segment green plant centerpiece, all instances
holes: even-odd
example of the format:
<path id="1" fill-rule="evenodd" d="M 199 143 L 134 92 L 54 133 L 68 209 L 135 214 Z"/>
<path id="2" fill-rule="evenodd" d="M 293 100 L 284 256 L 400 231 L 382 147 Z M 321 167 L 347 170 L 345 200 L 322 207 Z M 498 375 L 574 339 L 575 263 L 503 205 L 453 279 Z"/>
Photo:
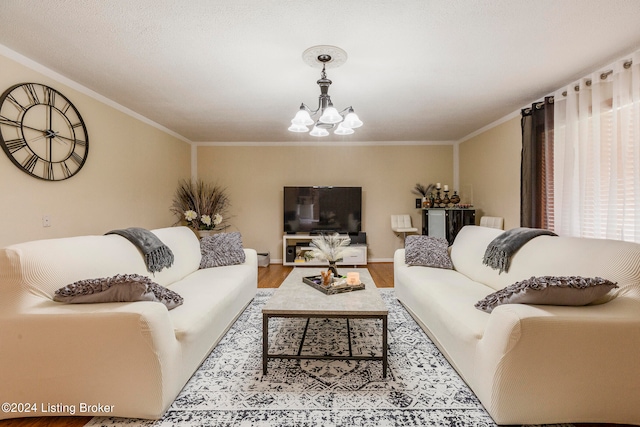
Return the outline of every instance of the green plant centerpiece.
<path id="1" fill-rule="evenodd" d="M 336 263 L 343 260 L 345 257 L 353 255 L 358 252 L 350 247 L 351 239 L 347 236 L 342 236 L 336 232 L 331 234 L 322 234 L 311 241 L 310 245 L 312 249 L 309 252 L 311 257 L 315 258 L 322 261 L 328 261 L 329 265 L 328 271 L 332 272 L 335 278 L 340 277 L 338 273 Z"/>
<path id="2" fill-rule="evenodd" d="M 185 224 L 197 233 L 218 230 L 223 230 L 227 228 L 228 210 L 230 204 L 226 189 L 217 184 L 213 184 L 199 180 L 194 181 L 190 180 L 180 180 L 170 210 L 180 219 L 174 224 Z"/>

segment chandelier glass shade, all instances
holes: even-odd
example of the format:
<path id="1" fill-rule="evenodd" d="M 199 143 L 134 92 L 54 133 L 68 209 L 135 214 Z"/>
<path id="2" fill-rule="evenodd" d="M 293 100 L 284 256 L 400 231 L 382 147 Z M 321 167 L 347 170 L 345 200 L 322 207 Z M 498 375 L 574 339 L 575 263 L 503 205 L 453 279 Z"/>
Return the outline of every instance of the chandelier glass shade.
<path id="1" fill-rule="evenodd" d="M 310 109 L 306 104 L 302 103 L 299 110 L 291 121 L 291 126 L 287 129 L 292 132 L 298 132 L 302 133 L 307 132 L 312 136 L 321 137 L 328 136 L 333 129 L 335 135 L 349 135 L 354 133 L 354 129 L 362 126 L 363 122 L 358 117 L 351 106 L 350 106 L 339 112 L 334 106 L 328 93 L 328 90 L 332 82 L 326 75 L 326 65 L 333 60 L 332 56 L 326 53 L 319 53 L 315 59 L 315 64 L 322 64 L 322 69 L 321 76 L 317 83 L 320 88 L 321 93 L 319 97 L 318 107 L 314 110 Z M 305 55 L 314 49 L 331 48 L 339 53 L 344 54 L 343 61 L 346 60 L 346 53 L 340 49 L 330 46 L 316 46 L 305 51 Z M 313 120 L 312 116 L 319 116 L 317 120 Z M 313 126 L 310 132 L 309 126 Z M 308 63 L 307 58 L 303 56 Z"/>
<path id="2" fill-rule="evenodd" d="M 328 136 L 329 134 L 328 130 L 327 129 L 316 126 L 315 125 L 309 134 L 312 136 L 321 137 Z"/>

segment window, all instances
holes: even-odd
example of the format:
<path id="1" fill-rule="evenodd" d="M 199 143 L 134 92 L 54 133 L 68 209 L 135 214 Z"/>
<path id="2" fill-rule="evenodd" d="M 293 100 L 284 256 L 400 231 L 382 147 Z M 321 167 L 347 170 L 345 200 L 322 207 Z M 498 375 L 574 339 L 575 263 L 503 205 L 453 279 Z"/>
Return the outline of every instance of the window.
<path id="1" fill-rule="evenodd" d="M 547 196 L 553 198 L 551 228 L 559 234 L 584 237 L 603 238 L 640 242 L 640 137 L 640 53 L 635 53 L 633 58 L 614 65 L 611 72 L 595 74 L 582 80 L 575 86 L 557 91 L 554 97 L 553 166 L 553 193 Z"/>

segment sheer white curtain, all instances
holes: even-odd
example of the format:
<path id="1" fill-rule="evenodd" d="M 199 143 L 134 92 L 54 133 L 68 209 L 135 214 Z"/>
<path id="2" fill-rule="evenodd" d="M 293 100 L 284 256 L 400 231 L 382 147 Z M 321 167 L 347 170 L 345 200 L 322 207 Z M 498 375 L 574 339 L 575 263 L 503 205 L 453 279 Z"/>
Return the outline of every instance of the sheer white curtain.
<path id="1" fill-rule="evenodd" d="M 611 65 L 604 72 L 600 71 L 556 92 L 554 98 L 554 230 L 562 235 L 613 239 L 640 242 L 640 50 L 627 58 Z"/>

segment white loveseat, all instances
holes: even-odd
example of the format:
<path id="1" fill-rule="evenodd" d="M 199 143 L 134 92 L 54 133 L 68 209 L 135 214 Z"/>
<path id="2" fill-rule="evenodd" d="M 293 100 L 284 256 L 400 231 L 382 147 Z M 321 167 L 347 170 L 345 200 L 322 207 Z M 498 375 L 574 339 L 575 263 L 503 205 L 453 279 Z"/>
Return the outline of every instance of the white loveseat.
<path id="1" fill-rule="evenodd" d="M 640 424 L 640 245 L 621 241 L 564 237 L 540 236 L 529 241 L 512 257 L 509 271 L 501 274 L 482 263 L 486 247 L 503 230 L 468 225 L 460 231 L 450 249 L 453 270 L 406 265 L 404 248 L 395 252 L 394 267 L 396 295 L 475 393 L 497 424 L 532 424 L 576 422 Z M 602 277 L 618 283 L 617 296 L 605 304 L 575 307 L 565 306 L 513 304 L 500 305 L 489 314 L 474 307 L 475 303 L 488 295 L 517 281 L 545 275 L 564 276 Z"/>
<path id="2" fill-rule="evenodd" d="M 161 417 L 187 381 L 257 292 L 257 255 L 253 249 L 245 249 L 245 264 L 199 269 L 201 257 L 199 241 L 193 232 L 184 226 L 151 230 L 175 255 L 174 265 L 152 275 L 148 272 L 141 252 L 126 239 L 118 235 L 86 236 L 36 241 L 13 245 L 0 250 L 0 402 L 16 403 L 13 407 L 3 407 L 0 418 L 58 415 L 95 415 L 155 419 Z M 79 280 L 113 276 L 117 274 L 137 274 L 151 277 L 155 281 L 184 297 L 184 304 L 169 311 L 162 303 L 145 301 L 121 303 L 69 304 L 54 302 L 52 298 L 57 289 Z"/>

